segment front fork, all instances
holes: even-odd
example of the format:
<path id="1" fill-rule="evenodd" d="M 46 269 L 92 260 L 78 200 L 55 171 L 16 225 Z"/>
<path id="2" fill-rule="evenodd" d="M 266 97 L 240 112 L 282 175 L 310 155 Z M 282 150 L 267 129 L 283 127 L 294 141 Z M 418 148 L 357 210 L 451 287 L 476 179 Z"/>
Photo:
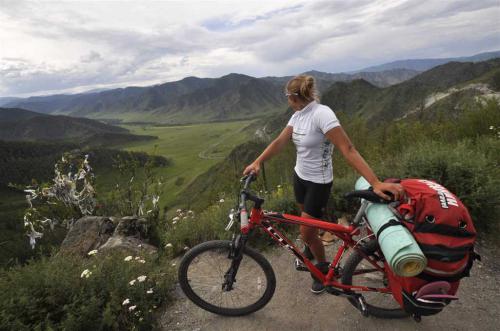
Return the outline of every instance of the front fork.
<path id="1" fill-rule="evenodd" d="M 249 236 L 246 234 L 237 234 L 239 235 L 234 235 L 230 243 L 230 249 L 229 253 L 228 258 L 232 260 L 231 265 L 227 271 L 224 276 L 224 282 L 222 285 L 222 291 L 230 291 L 233 289 L 233 285 L 236 280 L 236 275 L 238 271 L 243 255 L 243 251 Z"/>

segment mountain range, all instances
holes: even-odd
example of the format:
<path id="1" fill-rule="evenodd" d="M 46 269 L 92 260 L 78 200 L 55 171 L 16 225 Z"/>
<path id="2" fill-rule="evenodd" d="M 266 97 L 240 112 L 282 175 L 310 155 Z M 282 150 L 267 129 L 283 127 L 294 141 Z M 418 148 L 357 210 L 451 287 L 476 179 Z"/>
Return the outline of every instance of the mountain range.
<path id="1" fill-rule="evenodd" d="M 475 97 L 482 95 L 500 100 L 500 57 L 487 61 L 474 63 L 470 62 L 451 62 L 434 68 L 418 75 L 402 83 L 384 88 L 377 87 L 364 80 L 358 80 L 350 82 L 337 82 L 324 92 L 322 102 L 336 111 L 351 115 L 361 115 L 374 125 L 379 121 L 388 121 L 402 118 L 417 112 L 429 112 L 438 101 L 469 91 L 469 99 L 475 100 Z M 448 109 L 449 116 L 458 109 Z"/>
<path id="2" fill-rule="evenodd" d="M 5 107 L 21 108 L 47 114 L 62 114 L 77 117 L 85 117 L 104 120 L 120 120 L 124 122 L 149 122 L 171 124 L 218 121 L 255 118 L 282 111 L 286 106 L 286 100 L 283 94 L 284 86 L 292 76 L 256 78 L 234 73 L 218 78 L 206 78 L 188 77 L 178 81 L 147 87 L 130 87 L 110 90 L 101 92 L 70 95 L 58 95 L 17 99 L 6 104 Z M 378 86 L 386 86 L 403 81 L 415 76 L 419 72 L 402 69 L 397 69 L 383 72 L 347 74 L 332 74 L 315 71 L 307 72 L 317 77 L 321 92 L 326 90 L 334 81 L 347 81 L 362 78 Z"/>
<path id="3" fill-rule="evenodd" d="M 257 118 L 273 114 L 280 114 L 286 107 L 286 101 L 283 95 L 284 85 L 293 76 L 256 78 L 240 74 L 233 73 L 219 78 L 206 78 L 188 77 L 178 81 L 145 87 L 131 87 L 70 95 L 58 95 L 11 99 L 3 98 L 0 102 L 7 102 L 4 107 L 20 108 L 47 114 L 97 119 L 111 123 L 122 122 L 145 122 L 163 124 L 180 124 Z M 472 57 L 454 58 L 455 62 L 447 62 L 452 59 L 426 59 L 398 61 L 375 67 L 366 68 L 363 72 L 333 74 L 316 71 L 305 72 L 316 77 L 320 91 L 325 100 L 333 100 L 327 94 L 335 95 L 333 104 L 343 106 L 342 101 L 363 113 L 384 113 L 384 116 L 397 113 L 396 108 L 403 109 L 403 102 L 410 101 L 411 107 L 415 107 L 416 102 L 435 89 L 442 89 L 461 79 L 468 79 L 482 66 L 479 61 L 500 55 L 500 51 L 478 54 Z M 386 101 L 374 103 L 380 106 L 366 105 L 362 107 L 375 107 L 369 111 L 362 110 L 361 104 L 351 105 L 352 100 L 365 100 L 373 95 Z M 437 65 L 445 62 L 457 69 L 457 73 L 444 69 L 443 77 L 431 77 Z M 392 93 L 406 94 L 399 98 L 401 103 L 392 100 Z M 347 89 L 349 82 L 354 82 L 360 89 Z M 430 67 L 435 68 L 423 73 L 419 71 Z M 444 82 L 451 79 L 450 84 Z"/>
<path id="4" fill-rule="evenodd" d="M 494 51 L 492 52 L 487 52 L 481 53 L 471 56 L 465 57 L 443 58 L 412 59 L 403 60 L 395 61 L 379 65 L 368 67 L 360 70 L 360 72 L 379 72 L 388 70 L 399 69 L 403 69 L 419 71 L 425 71 L 440 65 L 450 62 L 479 62 L 488 60 L 500 57 L 500 51 Z"/>

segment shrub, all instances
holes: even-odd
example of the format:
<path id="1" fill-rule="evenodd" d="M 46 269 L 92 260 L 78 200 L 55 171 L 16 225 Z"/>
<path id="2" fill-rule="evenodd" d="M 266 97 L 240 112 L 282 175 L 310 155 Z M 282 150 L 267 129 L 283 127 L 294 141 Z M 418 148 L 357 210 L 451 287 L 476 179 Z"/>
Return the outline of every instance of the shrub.
<path id="1" fill-rule="evenodd" d="M 500 197 L 500 178 L 498 168 L 498 156 L 490 151 L 498 150 L 499 144 L 498 139 L 484 137 L 473 142 L 466 140 L 453 144 L 428 141 L 423 143 L 411 146 L 405 151 L 394 165 L 394 173 L 403 178 L 422 178 L 431 179 L 443 185 L 458 196 L 468 208 L 477 226 L 484 229 L 491 229 L 498 228 Z M 488 154 L 482 151 L 489 151 Z"/>
<path id="2" fill-rule="evenodd" d="M 169 300 L 167 292 L 173 282 L 173 270 L 166 257 L 141 256 L 142 261 L 136 260 L 124 261 L 124 255 L 116 253 L 105 255 L 100 253 L 88 258 L 61 256 L 30 261 L 26 266 L 1 271 L 0 280 L 0 330 L 43 330 L 47 329 L 60 330 L 152 330 L 154 309 Z M 139 282 L 136 278 L 145 274 L 145 281 Z M 135 283 L 131 286 L 129 282 L 134 279 Z M 128 298 L 130 303 L 123 303 Z"/>

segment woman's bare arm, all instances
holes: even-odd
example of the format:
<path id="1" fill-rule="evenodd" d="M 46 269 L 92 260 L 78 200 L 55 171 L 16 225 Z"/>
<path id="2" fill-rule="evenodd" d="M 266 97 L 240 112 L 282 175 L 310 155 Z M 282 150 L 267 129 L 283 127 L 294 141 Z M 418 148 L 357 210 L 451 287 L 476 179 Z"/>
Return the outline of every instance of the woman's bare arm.
<path id="1" fill-rule="evenodd" d="M 339 126 L 330 130 L 326 133 L 326 137 L 336 146 L 349 164 L 353 168 L 370 183 L 373 188 L 374 192 L 385 199 L 389 199 L 391 198 L 383 192 L 391 192 L 397 201 L 404 193 L 402 186 L 398 184 L 386 183 L 381 182 L 364 159 L 358 152 L 341 126 Z"/>
<path id="2" fill-rule="evenodd" d="M 275 155 L 278 154 L 291 139 L 293 131 L 293 128 L 290 126 L 286 126 L 282 131 L 278 137 L 271 142 L 261 154 L 253 163 L 246 167 L 243 173 L 246 175 L 251 172 L 259 173 L 261 164 Z"/>

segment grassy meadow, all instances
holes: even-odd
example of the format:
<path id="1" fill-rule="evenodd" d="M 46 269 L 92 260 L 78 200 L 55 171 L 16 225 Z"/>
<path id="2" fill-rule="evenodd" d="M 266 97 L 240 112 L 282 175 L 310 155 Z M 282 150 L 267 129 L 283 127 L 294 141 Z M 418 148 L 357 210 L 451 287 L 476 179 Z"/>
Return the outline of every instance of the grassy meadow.
<path id="1" fill-rule="evenodd" d="M 247 129 L 255 121 L 247 120 L 245 121 L 223 122 L 173 126 L 156 126 L 148 124 L 132 125 L 122 125 L 134 134 L 158 136 L 156 140 L 129 143 L 119 148 L 129 151 L 140 151 L 167 157 L 172 161 L 172 165 L 167 167 L 158 169 L 160 175 L 164 177 L 163 194 L 160 201 L 162 206 L 166 205 L 170 207 L 174 204 L 177 196 L 182 190 L 198 176 L 225 158 L 233 148 L 249 139 L 253 134 L 253 130 Z M 112 185 L 112 181 L 116 179 L 116 174 L 106 174 L 101 176 L 100 182 L 105 186 Z"/>

